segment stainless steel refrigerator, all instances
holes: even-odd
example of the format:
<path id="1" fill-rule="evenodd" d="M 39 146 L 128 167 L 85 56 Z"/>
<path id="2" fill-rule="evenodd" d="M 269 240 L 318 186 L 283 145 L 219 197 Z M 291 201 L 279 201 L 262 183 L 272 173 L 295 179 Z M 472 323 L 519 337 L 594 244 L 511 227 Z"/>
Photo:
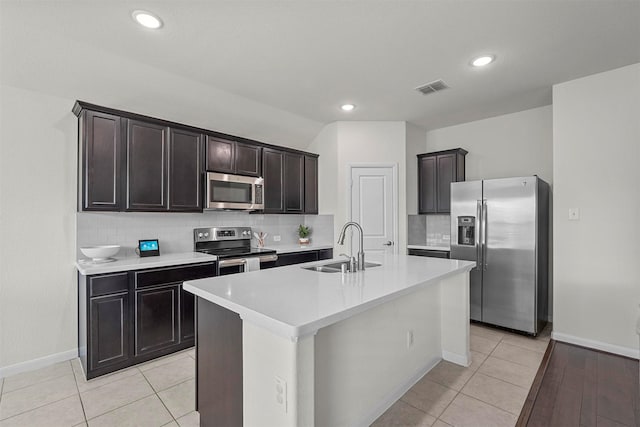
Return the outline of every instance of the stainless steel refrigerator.
<path id="1" fill-rule="evenodd" d="M 537 335 L 547 322 L 549 260 L 549 185 L 536 176 L 451 183 L 451 258 L 476 261 L 477 265 L 470 273 L 470 319 Z"/>

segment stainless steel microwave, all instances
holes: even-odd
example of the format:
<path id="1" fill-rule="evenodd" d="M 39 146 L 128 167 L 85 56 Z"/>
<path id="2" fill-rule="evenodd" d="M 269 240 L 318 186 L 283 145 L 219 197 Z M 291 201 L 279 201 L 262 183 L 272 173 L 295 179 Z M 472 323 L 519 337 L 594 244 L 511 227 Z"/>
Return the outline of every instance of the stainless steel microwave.
<path id="1" fill-rule="evenodd" d="M 259 210 L 264 209 L 263 178 L 227 174 L 211 172 L 207 172 L 206 177 L 207 182 L 206 187 L 206 209 L 243 210 Z"/>

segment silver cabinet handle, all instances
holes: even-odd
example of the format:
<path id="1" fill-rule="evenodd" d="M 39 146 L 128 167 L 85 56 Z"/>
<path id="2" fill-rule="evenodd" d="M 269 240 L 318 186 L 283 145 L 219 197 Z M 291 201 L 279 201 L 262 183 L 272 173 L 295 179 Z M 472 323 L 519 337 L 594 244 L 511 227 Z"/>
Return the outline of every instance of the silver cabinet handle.
<path id="1" fill-rule="evenodd" d="M 228 260 L 223 260 L 219 261 L 219 267 L 226 267 L 242 265 L 246 264 L 246 259 L 226 259 Z"/>
<path id="2" fill-rule="evenodd" d="M 385 243 L 383 243 L 383 245 L 388 246 L 392 246 L 394 243 L 392 241 L 388 241 Z"/>
<path id="3" fill-rule="evenodd" d="M 263 262 L 267 262 L 276 261 L 278 258 L 279 257 L 275 254 L 271 254 L 273 255 L 268 255 L 260 256 L 259 259 L 261 263 Z"/>

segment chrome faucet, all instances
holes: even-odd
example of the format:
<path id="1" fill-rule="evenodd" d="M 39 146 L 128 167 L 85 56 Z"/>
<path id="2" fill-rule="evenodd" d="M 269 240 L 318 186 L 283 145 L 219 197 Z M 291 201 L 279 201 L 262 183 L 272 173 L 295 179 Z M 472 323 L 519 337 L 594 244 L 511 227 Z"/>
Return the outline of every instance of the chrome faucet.
<path id="1" fill-rule="evenodd" d="M 357 255 L 358 257 L 357 266 L 358 270 L 365 270 L 365 257 L 363 245 L 363 231 L 361 226 L 356 222 L 352 221 L 345 223 L 340 233 L 337 244 L 344 245 L 344 240 L 346 236 L 346 231 L 349 226 L 354 226 L 359 230 L 360 234 L 360 242 L 359 251 Z M 353 248 L 351 248 L 351 253 L 353 253 Z"/>

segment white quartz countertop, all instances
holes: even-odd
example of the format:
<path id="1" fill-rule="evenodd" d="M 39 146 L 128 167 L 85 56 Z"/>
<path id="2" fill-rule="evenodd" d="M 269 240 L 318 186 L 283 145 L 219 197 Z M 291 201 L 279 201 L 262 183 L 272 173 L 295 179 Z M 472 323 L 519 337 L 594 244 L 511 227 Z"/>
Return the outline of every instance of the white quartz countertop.
<path id="1" fill-rule="evenodd" d="M 408 250 L 409 249 L 420 249 L 427 250 L 446 251 L 450 251 L 450 247 L 448 246 L 444 246 L 424 245 L 407 245 Z"/>
<path id="2" fill-rule="evenodd" d="M 217 256 L 194 252 L 187 252 L 185 253 L 175 253 L 149 257 L 140 257 L 116 258 L 116 261 L 105 263 L 94 263 L 89 259 L 78 260 L 75 265 L 80 273 L 84 275 L 90 275 L 151 268 L 207 262 L 216 261 Z"/>
<path id="3" fill-rule="evenodd" d="M 293 339 L 313 333 L 322 328 L 414 291 L 423 286 L 427 286 L 449 276 L 469 271 L 475 266 L 475 262 L 399 255 L 388 255 L 379 257 L 369 256 L 366 262 L 378 262 L 382 265 L 354 273 L 326 273 L 307 270 L 300 267 L 330 263 L 328 260 L 252 272 L 184 282 L 184 289 L 196 295 L 239 314 L 242 319 L 263 327 L 279 335 Z"/>
<path id="4" fill-rule="evenodd" d="M 312 244 L 308 245 L 293 245 L 279 246 L 277 247 L 273 246 L 267 248 L 270 249 L 276 250 L 277 254 L 281 254 L 299 252 L 311 251 L 327 249 L 332 249 L 334 245 L 315 245 Z"/>

